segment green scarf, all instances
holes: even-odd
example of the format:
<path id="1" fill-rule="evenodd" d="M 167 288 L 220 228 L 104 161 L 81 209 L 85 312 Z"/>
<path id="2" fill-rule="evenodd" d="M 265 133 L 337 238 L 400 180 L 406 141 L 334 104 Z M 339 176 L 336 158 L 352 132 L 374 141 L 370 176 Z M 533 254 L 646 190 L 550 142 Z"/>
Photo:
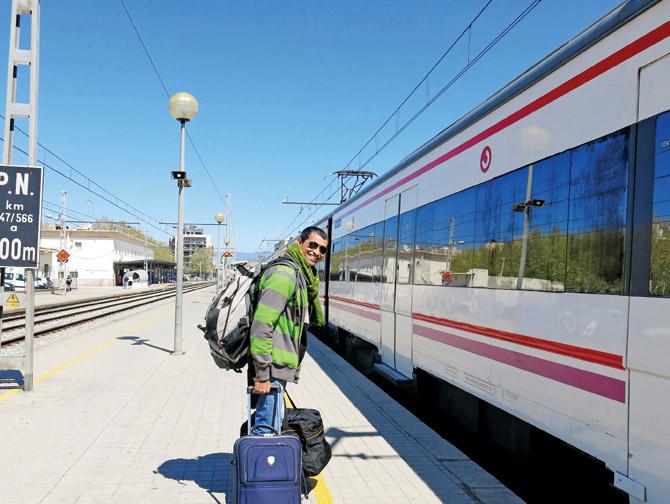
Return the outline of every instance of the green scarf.
<path id="1" fill-rule="evenodd" d="M 321 326 L 325 325 L 325 319 L 318 299 L 319 289 L 319 278 L 315 268 L 309 264 L 306 258 L 297 243 L 293 243 L 287 248 L 287 252 L 299 267 L 306 281 L 309 305 L 309 317 L 310 325 Z"/>

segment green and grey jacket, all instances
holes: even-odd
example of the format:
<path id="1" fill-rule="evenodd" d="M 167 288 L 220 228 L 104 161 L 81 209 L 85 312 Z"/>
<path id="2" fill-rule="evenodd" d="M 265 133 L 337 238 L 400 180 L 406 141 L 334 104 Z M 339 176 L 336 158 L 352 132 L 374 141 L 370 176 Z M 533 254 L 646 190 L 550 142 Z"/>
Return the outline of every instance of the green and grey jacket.
<path id="1" fill-rule="evenodd" d="M 257 306 L 250 330 L 250 348 L 255 370 L 255 377 L 259 380 L 266 380 L 271 377 L 298 383 L 300 366 L 306 347 L 306 337 L 305 316 L 308 305 L 306 282 L 297 265 L 293 267 L 283 264 L 277 264 L 269 267 L 261 276 Z M 296 264 L 288 254 L 282 257 Z"/>

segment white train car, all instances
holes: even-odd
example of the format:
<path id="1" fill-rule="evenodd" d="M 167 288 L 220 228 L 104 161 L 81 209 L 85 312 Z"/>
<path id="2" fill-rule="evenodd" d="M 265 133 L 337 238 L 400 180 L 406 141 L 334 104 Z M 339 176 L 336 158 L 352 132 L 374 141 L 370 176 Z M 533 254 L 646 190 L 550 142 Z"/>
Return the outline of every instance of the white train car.
<path id="1" fill-rule="evenodd" d="M 614 485 L 628 493 L 632 502 L 670 502 L 670 291 L 670 1 L 637 1 L 622 4 L 407 157 L 403 162 L 318 223 L 329 230 L 332 248 L 323 272 L 322 295 L 330 325 L 369 343 L 380 361 L 376 368 L 397 380 L 411 380 L 419 369 L 491 404 L 603 462 L 614 474 Z"/>

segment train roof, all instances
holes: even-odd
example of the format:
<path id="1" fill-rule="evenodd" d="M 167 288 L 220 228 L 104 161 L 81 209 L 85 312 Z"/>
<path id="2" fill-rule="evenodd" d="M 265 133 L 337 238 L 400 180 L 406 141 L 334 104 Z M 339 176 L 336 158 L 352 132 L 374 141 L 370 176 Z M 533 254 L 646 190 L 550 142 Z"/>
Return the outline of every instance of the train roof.
<path id="1" fill-rule="evenodd" d="M 395 166 L 353 197 L 316 222 L 321 222 L 333 216 L 344 208 L 372 191 L 387 180 L 446 141 L 475 123 L 502 105 L 531 87 L 536 83 L 598 42 L 660 1 L 661 0 L 628 0 L 613 9 L 577 35 L 563 44 L 499 90 L 474 109 L 454 122 L 406 157 Z"/>

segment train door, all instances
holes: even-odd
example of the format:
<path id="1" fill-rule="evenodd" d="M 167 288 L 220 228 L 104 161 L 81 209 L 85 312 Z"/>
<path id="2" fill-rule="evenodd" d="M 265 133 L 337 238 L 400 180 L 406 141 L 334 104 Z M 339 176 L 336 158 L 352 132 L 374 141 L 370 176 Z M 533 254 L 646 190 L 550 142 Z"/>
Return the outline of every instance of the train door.
<path id="1" fill-rule="evenodd" d="M 670 479 L 666 476 L 670 462 L 670 408 L 666 400 L 670 395 L 670 337 L 668 331 L 670 324 L 670 273 L 667 260 L 667 237 L 670 233 L 667 202 L 670 198 L 670 111 L 654 116 L 657 110 L 670 110 L 670 54 L 640 69 L 638 93 L 638 139 L 634 204 L 635 220 L 633 225 L 628 338 L 626 365 L 629 371 L 629 465 L 627 478 L 618 477 L 623 483 L 615 484 L 639 499 L 654 502 L 666 501 L 670 493 Z"/>
<path id="2" fill-rule="evenodd" d="M 417 188 L 415 186 L 399 194 L 386 200 L 383 252 L 383 270 L 381 304 L 381 361 L 406 376 L 411 377 L 413 372 L 412 357 L 412 282 L 414 239 L 414 222 Z"/>

